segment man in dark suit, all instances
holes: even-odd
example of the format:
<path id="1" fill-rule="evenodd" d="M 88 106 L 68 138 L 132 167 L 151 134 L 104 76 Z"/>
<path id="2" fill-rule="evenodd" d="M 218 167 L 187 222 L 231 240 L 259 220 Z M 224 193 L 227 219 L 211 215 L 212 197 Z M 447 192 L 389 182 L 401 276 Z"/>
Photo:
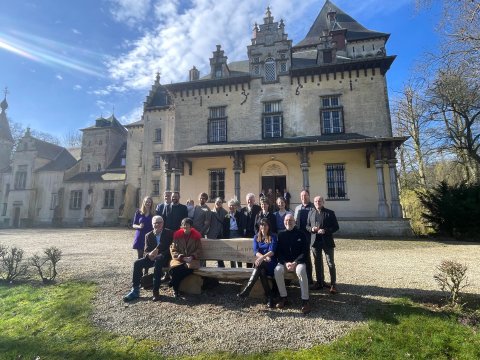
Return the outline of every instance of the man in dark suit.
<path id="1" fill-rule="evenodd" d="M 166 222 L 168 206 L 171 204 L 171 199 L 172 193 L 169 191 L 165 191 L 164 194 L 164 202 L 162 203 L 157 205 L 156 210 L 156 215 L 162 216 L 162 217 Z"/>
<path id="2" fill-rule="evenodd" d="M 308 216 L 306 228 L 311 235 L 312 248 L 314 259 L 317 281 L 314 288 L 319 289 L 329 286 L 324 282 L 324 272 L 322 254 L 322 249 L 325 254 L 326 261 L 329 268 L 331 282 L 330 287 L 330 294 L 337 294 L 336 283 L 336 270 L 334 260 L 334 251 L 335 245 L 333 235 L 339 228 L 339 226 L 334 211 L 328 209 L 324 207 L 324 199 L 321 195 L 314 198 L 314 204 L 315 208 L 311 210 Z"/>
<path id="3" fill-rule="evenodd" d="M 257 215 L 261 210 L 261 207 L 255 203 L 256 199 L 254 193 L 248 193 L 246 197 L 247 206 L 243 207 L 241 210 L 244 218 L 243 221 L 243 237 L 253 238 L 255 234 L 255 219 Z"/>
<path id="4" fill-rule="evenodd" d="M 246 206 L 241 209 L 242 217 L 243 217 L 242 224 L 243 236 L 249 238 L 253 238 L 255 234 L 255 220 L 257 215 L 261 210 L 260 206 L 255 203 L 255 195 L 252 193 L 248 193 L 246 197 L 247 206 Z M 253 263 L 247 263 L 247 268 L 253 267 Z"/>
<path id="5" fill-rule="evenodd" d="M 165 227 L 173 231 L 180 229 L 180 224 L 183 219 L 188 217 L 188 210 L 185 204 L 179 204 L 180 196 L 179 192 L 173 192 L 171 197 L 172 203 L 166 208 L 170 210 L 167 215 L 167 219 L 165 221 Z"/>
<path id="6" fill-rule="evenodd" d="M 130 301 L 140 297 L 140 286 L 142 275 L 142 269 L 147 268 L 154 267 L 153 288 L 153 301 L 160 301 L 160 296 L 159 291 L 162 272 L 162 267 L 168 267 L 171 258 L 170 251 L 170 247 L 173 237 L 173 233 L 171 230 L 164 228 L 164 219 L 160 216 L 157 215 L 152 218 L 152 223 L 154 230 L 146 234 L 145 239 L 145 257 L 134 261 L 132 281 L 132 288 L 130 292 L 124 296 L 124 301 Z"/>

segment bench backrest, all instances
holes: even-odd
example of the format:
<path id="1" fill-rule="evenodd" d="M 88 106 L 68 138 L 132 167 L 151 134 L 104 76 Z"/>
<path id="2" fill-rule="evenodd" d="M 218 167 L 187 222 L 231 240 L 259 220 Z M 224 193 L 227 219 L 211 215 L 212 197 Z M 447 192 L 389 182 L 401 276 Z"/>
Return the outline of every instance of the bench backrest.
<path id="1" fill-rule="evenodd" d="M 254 255 L 252 245 L 254 241 L 250 238 L 237 238 L 235 239 L 202 239 L 202 252 L 200 256 L 200 260 L 222 260 L 227 261 L 250 262 L 254 262 Z"/>

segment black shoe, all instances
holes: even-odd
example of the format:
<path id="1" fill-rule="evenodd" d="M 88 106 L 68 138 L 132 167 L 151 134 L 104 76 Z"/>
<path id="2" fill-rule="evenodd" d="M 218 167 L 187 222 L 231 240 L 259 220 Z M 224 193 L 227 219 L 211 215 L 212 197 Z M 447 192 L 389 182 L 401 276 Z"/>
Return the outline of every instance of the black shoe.
<path id="1" fill-rule="evenodd" d="M 161 300 L 160 297 L 159 291 L 157 290 L 155 291 L 154 289 L 153 294 L 152 301 L 155 302 L 157 302 Z"/>
<path id="2" fill-rule="evenodd" d="M 267 301 L 267 307 L 269 308 L 273 308 L 275 307 L 275 303 L 273 297 L 269 297 Z"/>

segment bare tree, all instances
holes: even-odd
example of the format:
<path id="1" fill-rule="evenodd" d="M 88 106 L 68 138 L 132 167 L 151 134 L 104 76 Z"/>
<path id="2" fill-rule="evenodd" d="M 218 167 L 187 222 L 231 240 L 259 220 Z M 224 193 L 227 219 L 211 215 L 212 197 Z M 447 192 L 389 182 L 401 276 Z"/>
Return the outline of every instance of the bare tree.
<path id="1" fill-rule="evenodd" d="M 62 140 L 62 144 L 66 147 L 70 148 L 75 147 L 80 147 L 82 143 L 82 133 L 78 130 L 71 130 L 64 134 Z"/>
<path id="2" fill-rule="evenodd" d="M 440 32 L 443 36 L 441 50 L 438 57 L 444 60 L 459 62 L 465 65 L 468 64 L 470 68 L 474 69 L 478 77 L 480 69 L 480 0 L 441 0 L 442 11 L 442 15 L 438 25 Z M 415 0 L 419 9 L 423 9 L 432 5 L 433 0 Z"/>
<path id="3" fill-rule="evenodd" d="M 457 159 L 464 167 L 467 181 L 480 183 L 480 176 L 479 172 L 480 164 L 480 84 L 477 77 L 471 73 L 471 69 L 463 66 L 456 66 L 448 65 L 443 69 L 439 71 L 429 90 L 429 102 L 432 109 L 432 115 L 442 123 L 441 137 L 446 148 L 451 150 L 456 155 Z"/>
<path id="4" fill-rule="evenodd" d="M 413 184 L 408 181 L 402 185 L 415 189 L 418 185 L 425 189 L 427 184 L 426 173 L 426 166 L 429 156 L 434 150 L 430 134 L 432 130 L 432 123 L 429 111 L 428 103 L 425 102 L 425 82 L 420 79 L 412 79 L 404 87 L 402 92 L 395 102 L 393 110 L 394 128 L 396 135 L 401 136 L 408 136 L 409 138 L 403 145 L 399 153 L 400 157 L 401 173 L 403 172 L 403 176 L 409 178 L 408 174 L 413 174 Z"/>

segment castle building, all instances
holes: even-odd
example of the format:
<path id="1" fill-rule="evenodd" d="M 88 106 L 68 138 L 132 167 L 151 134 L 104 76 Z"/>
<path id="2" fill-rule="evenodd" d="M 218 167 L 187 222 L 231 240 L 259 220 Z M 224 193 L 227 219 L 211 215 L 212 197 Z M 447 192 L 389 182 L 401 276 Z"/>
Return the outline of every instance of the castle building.
<path id="1" fill-rule="evenodd" d="M 0 146 L 4 147 L 2 155 L 6 155 L 7 160 L 2 158 L 2 168 L 0 168 L 0 227 L 61 226 L 90 226 L 117 225 L 121 220 L 124 205 L 126 146 L 127 131 L 113 115 L 108 119 L 98 118 L 95 125 L 83 130 L 81 158 L 77 160 L 66 148 L 35 138 L 28 128 L 13 152 L 13 141 L 6 115 L 7 104 L 6 99 L 1 103 L 2 111 L 0 118 Z"/>
<path id="2" fill-rule="evenodd" d="M 156 203 L 161 202 L 163 190 L 180 191 L 183 200 L 190 198 L 196 199 L 199 192 L 206 191 L 212 200 L 216 197 L 227 199 L 235 197 L 244 202 L 246 193 L 258 193 L 263 189 L 287 189 L 292 195 L 292 205 L 299 204 L 301 189 L 308 189 L 312 195 L 324 195 L 327 207 L 336 211 L 344 234 L 356 233 L 402 235 L 410 232 L 408 222 L 403 219 L 397 183 L 395 151 L 405 138 L 393 137 L 389 109 L 386 75 L 395 58 L 385 50 L 389 34 L 367 29 L 331 2 L 327 0 L 305 38 L 294 46 L 289 38 L 283 20 L 276 21 L 268 7 L 262 22 L 253 26 L 251 43 L 246 47 L 246 60 L 230 62 L 221 45 L 217 45 L 209 60 L 210 72 L 202 77 L 195 65 L 189 72 L 187 82 L 161 84 L 158 74 L 145 102 L 142 120 L 127 126 L 129 133 L 127 153 L 127 192 L 131 192 L 130 199 L 138 198 L 140 194 L 153 196 Z M 133 208 L 133 199 L 126 206 Z"/>

